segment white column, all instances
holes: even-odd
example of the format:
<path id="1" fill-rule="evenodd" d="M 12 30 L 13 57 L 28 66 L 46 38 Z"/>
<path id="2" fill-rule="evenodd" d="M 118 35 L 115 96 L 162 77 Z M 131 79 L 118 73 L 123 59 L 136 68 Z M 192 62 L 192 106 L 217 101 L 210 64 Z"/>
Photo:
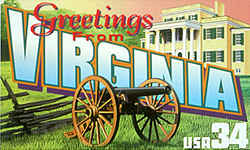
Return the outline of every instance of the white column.
<path id="1" fill-rule="evenodd" d="M 201 50 L 201 30 L 197 31 L 199 32 L 198 35 L 198 40 L 197 38 L 198 42 L 197 55 L 197 61 L 201 61 L 201 56 L 200 58 Z"/>
<path id="2" fill-rule="evenodd" d="M 176 55 L 175 52 L 176 47 L 174 46 L 176 46 L 176 42 L 175 31 L 176 33 L 175 28 L 173 28 L 171 29 L 172 33 L 172 55 Z"/>
<path id="3" fill-rule="evenodd" d="M 146 44 L 146 49 L 149 49 L 150 47 L 150 32 L 146 32 L 146 41 L 145 46 Z"/>
<path id="4" fill-rule="evenodd" d="M 190 28 L 190 59 L 192 59 L 193 61 L 194 57 L 193 45 L 194 39 L 194 29 Z"/>
<path id="5" fill-rule="evenodd" d="M 157 40 L 155 42 L 156 46 L 156 50 L 159 51 L 160 51 L 160 31 L 158 29 L 156 32 L 156 36 L 155 40 Z"/>
<path id="6" fill-rule="evenodd" d="M 186 45 L 186 39 L 187 33 L 186 35 L 187 31 L 187 28 L 185 27 L 181 28 L 183 29 L 183 52 L 184 56 L 182 57 L 187 58 Z"/>

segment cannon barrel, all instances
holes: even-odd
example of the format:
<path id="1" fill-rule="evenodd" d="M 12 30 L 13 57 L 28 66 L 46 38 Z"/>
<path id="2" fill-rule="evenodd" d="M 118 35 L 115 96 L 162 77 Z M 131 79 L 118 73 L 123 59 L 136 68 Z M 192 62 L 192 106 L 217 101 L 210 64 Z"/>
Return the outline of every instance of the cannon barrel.
<path id="1" fill-rule="evenodd" d="M 114 88 L 114 91 L 115 93 L 121 95 L 119 94 L 124 94 L 128 97 L 135 97 L 146 96 L 155 95 L 166 94 L 170 94 L 170 93 L 172 89 L 170 86 L 164 86 L 160 87 L 145 87 L 129 88 Z"/>

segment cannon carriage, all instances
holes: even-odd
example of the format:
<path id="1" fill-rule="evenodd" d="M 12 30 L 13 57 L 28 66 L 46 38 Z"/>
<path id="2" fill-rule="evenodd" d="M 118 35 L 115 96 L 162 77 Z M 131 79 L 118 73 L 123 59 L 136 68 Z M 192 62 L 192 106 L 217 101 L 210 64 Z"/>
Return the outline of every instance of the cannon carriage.
<path id="1" fill-rule="evenodd" d="M 69 138 L 75 137 L 77 136 L 80 141 L 86 145 L 91 146 L 103 146 L 109 144 L 114 138 L 118 129 L 119 123 L 120 115 L 126 114 L 131 115 L 134 128 L 140 138 L 146 141 L 155 143 L 158 142 L 167 142 L 174 136 L 178 128 L 180 120 L 180 108 L 177 95 L 172 87 L 164 81 L 160 79 L 150 79 L 145 81 L 138 88 L 121 88 L 113 87 L 105 78 L 98 76 L 89 76 L 82 81 L 77 88 L 74 95 L 72 105 L 72 117 L 74 129 L 69 132 L 65 132 L 64 135 Z"/>

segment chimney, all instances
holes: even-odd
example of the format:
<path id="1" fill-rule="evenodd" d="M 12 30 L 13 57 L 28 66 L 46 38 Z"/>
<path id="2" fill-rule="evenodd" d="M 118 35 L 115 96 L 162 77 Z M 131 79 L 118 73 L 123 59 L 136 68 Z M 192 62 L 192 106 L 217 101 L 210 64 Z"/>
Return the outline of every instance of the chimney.
<path id="1" fill-rule="evenodd" d="M 215 1 L 215 13 L 219 16 L 224 16 L 224 4 L 221 2 Z"/>

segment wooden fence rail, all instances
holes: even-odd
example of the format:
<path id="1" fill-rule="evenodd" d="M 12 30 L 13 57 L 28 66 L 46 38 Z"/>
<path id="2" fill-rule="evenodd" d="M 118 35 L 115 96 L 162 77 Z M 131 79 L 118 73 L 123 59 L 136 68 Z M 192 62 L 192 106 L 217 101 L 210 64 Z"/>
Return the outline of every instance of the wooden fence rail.
<path id="1" fill-rule="evenodd" d="M 29 95 L 29 92 L 14 93 L 7 81 L 0 76 L 2 82 L 8 93 L 8 95 L 0 97 L 0 101 L 12 100 L 13 106 L 13 110 L 5 113 L 0 114 L 0 135 L 3 137 L 9 137 L 15 135 L 31 134 L 36 133 L 46 132 L 52 130 L 61 126 L 72 122 L 72 118 L 62 119 L 56 119 L 58 118 L 71 113 L 71 109 L 63 109 L 63 107 L 67 106 L 72 104 L 72 101 L 66 100 L 68 101 L 60 101 L 68 97 L 66 96 L 60 96 L 52 99 L 46 100 L 42 100 L 37 102 L 33 102 L 24 104 L 19 104 L 16 97 L 21 97 Z M 37 113 L 44 112 L 43 114 L 38 115 L 34 114 Z M 48 112 L 52 110 L 54 112 Z M 56 110 L 59 109 L 61 110 Z"/>

